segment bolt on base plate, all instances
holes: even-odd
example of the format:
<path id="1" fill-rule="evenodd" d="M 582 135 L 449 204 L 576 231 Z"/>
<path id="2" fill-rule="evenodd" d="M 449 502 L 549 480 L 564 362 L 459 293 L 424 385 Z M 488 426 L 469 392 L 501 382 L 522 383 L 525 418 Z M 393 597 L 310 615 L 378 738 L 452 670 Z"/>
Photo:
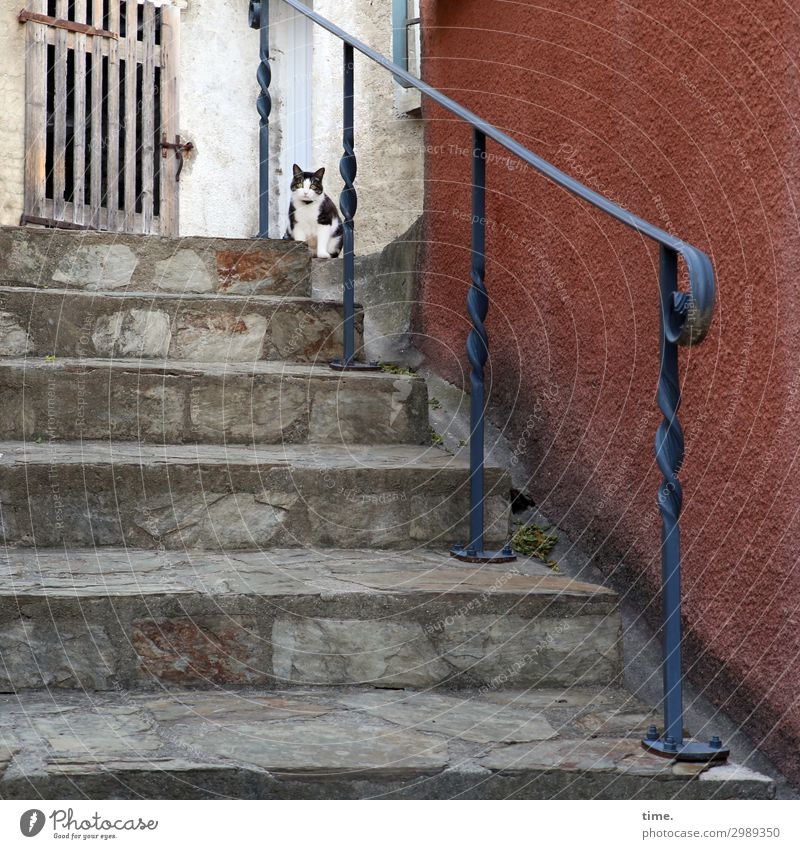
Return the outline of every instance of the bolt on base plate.
<path id="1" fill-rule="evenodd" d="M 728 759 L 730 752 L 728 748 L 723 746 L 719 737 L 713 736 L 709 742 L 691 741 L 685 741 L 678 744 L 670 737 L 663 739 L 659 738 L 656 726 L 651 726 L 646 737 L 641 743 L 644 749 L 658 756 L 682 762 L 705 763 L 724 763 Z"/>
<path id="2" fill-rule="evenodd" d="M 450 551 L 450 556 L 465 562 L 476 563 L 504 563 L 516 561 L 517 557 L 510 547 L 507 546 L 500 551 L 480 551 L 457 544 Z"/>
<path id="3" fill-rule="evenodd" d="M 354 360 L 345 361 L 342 359 L 335 359 L 328 362 L 331 369 L 344 371 L 349 370 L 378 370 L 380 367 L 377 362 L 362 362 Z"/>

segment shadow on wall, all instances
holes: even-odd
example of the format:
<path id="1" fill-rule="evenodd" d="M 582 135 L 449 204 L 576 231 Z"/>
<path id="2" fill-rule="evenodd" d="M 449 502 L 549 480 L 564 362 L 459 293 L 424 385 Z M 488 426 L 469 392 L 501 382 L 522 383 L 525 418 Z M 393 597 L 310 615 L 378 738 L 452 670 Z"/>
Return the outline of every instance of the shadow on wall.
<path id="1" fill-rule="evenodd" d="M 387 245 L 382 251 L 364 256 L 356 256 L 356 300 L 365 309 L 365 359 L 394 363 L 409 367 L 417 366 L 421 361 L 421 354 L 412 346 L 412 318 L 417 305 L 418 277 L 417 267 L 419 250 L 421 245 L 422 217 L 402 235 Z M 331 300 L 341 300 L 343 259 L 312 260 L 312 296 Z"/>

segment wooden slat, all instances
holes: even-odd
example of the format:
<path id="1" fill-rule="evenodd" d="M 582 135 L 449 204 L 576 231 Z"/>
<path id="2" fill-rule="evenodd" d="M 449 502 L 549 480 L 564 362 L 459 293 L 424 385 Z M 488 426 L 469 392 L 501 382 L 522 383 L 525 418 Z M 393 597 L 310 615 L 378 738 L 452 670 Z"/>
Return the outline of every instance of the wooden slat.
<path id="1" fill-rule="evenodd" d="M 95 36 L 92 40 L 91 118 L 90 159 L 89 171 L 90 175 L 90 190 L 91 200 L 90 221 L 93 228 L 100 228 L 100 213 L 102 202 L 102 162 L 103 146 L 102 123 L 102 71 L 103 39 Z M 102 25 L 104 0 L 92 0 L 93 20 L 96 25 Z"/>
<path id="2" fill-rule="evenodd" d="M 73 173 L 74 177 L 73 199 L 76 217 L 74 223 L 83 224 L 85 192 L 84 188 L 86 172 L 85 151 L 86 107 L 85 99 L 86 85 L 86 54 L 87 40 L 86 35 L 76 33 L 74 55 L 74 77 L 73 81 L 74 95 Z M 80 24 L 86 24 L 86 0 L 75 0 L 75 21 Z"/>
<path id="3" fill-rule="evenodd" d="M 109 41 L 108 68 L 108 111 L 107 168 L 106 206 L 108 210 L 107 227 L 111 230 L 116 230 L 118 226 L 119 195 L 118 190 L 119 166 L 119 135 L 120 121 L 119 98 L 120 77 L 119 58 L 119 41 Z M 120 11 L 119 0 L 109 0 L 109 29 L 118 33 L 120 24 Z"/>
<path id="4" fill-rule="evenodd" d="M 136 131 L 137 101 L 136 91 L 137 63 L 136 55 L 138 3 L 134 0 L 126 0 L 126 33 L 124 54 L 125 58 L 125 137 L 124 160 L 124 229 L 128 232 L 134 232 L 135 219 L 137 155 L 138 148 Z"/>
<path id="5" fill-rule="evenodd" d="M 162 58 L 162 67 L 160 80 L 161 96 L 161 132 L 171 143 L 179 132 L 178 121 L 178 82 L 177 77 L 180 47 L 179 28 L 179 10 L 175 7 L 166 5 L 161 7 L 162 19 L 161 36 Z M 161 165 L 160 188 L 161 186 L 160 203 L 161 233 L 168 236 L 177 236 L 179 231 L 178 206 L 178 183 L 175 178 L 176 168 L 175 154 L 169 151 L 167 156 L 160 159 Z"/>
<path id="6" fill-rule="evenodd" d="M 152 228 L 154 195 L 153 189 L 154 177 L 154 113 L 155 51 L 156 19 L 155 8 L 151 2 L 145 2 L 143 9 L 143 39 L 142 43 L 144 59 L 143 64 L 142 101 L 142 210 L 144 233 L 150 233 Z"/>
<path id="7" fill-rule="evenodd" d="M 48 44 L 53 45 L 55 42 L 56 30 L 46 27 L 46 39 Z M 154 49 L 154 58 L 156 67 L 159 67 L 161 63 L 161 48 L 157 44 Z M 109 56 L 109 40 L 100 38 L 102 46 L 102 56 Z M 71 32 L 66 32 L 67 42 L 68 49 L 74 49 L 74 43 L 75 33 Z M 144 60 L 143 48 L 141 43 L 137 43 L 136 50 L 137 59 L 141 64 Z"/>
<path id="8" fill-rule="evenodd" d="M 45 26 L 30 23 L 27 27 L 26 40 L 26 99 L 25 144 L 24 205 L 25 213 L 40 216 L 45 195 L 46 175 L 46 127 L 47 115 L 46 84 L 47 50 Z M 46 12 L 46 0 L 28 0 L 31 10 L 37 12 Z"/>
<path id="9" fill-rule="evenodd" d="M 67 31 L 58 29 L 55 36 L 54 71 L 54 131 L 53 154 L 53 197 L 55 204 L 54 218 L 59 219 L 63 218 L 65 198 L 65 178 L 67 125 Z M 66 18 L 68 9 L 68 0 L 56 0 L 56 15 L 60 18 Z"/>

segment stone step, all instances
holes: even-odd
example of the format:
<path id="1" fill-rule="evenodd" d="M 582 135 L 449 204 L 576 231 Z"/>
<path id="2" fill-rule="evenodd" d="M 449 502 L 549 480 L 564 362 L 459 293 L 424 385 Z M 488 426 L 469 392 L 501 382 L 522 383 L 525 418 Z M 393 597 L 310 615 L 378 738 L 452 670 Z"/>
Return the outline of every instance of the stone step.
<path id="1" fill-rule="evenodd" d="M 80 545 L 127 545 L 145 547 L 222 549 L 279 546 L 317 546 L 400 548 L 431 544 L 443 548 L 467 538 L 469 487 L 468 462 L 433 446 L 367 446 L 293 445 L 253 447 L 200 445 L 166 445 L 87 441 L 83 442 L 0 443 L 0 502 L 5 542 L 39 546 Z M 486 472 L 488 541 L 501 545 L 509 533 L 509 476 L 491 467 Z"/>
<path id="2" fill-rule="evenodd" d="M 621 673 L 621 628 L 615 593 L 605 588 L 553 575 L 542 564 L 526 559 L 493 568 L 465 565 L 440 552 L 274 550 L 266 552 L 166 552 L 99 548 L 79 550 L 7 549 L 0 557 L 0 691 L 67 688 L 97 690 L 230 685 L 274 688 L 289 685 L 411 687 L 489 687 L 612 684 Z"/>
<path id="3" fill-rule="evenodd" d="M 257 690 L 176 691 L 150 694 L 106 693 L 27 694 L 0 697 L 0 799 L 130 798 L 363 799 L 367 798 L 470 799 L 770 799 L 776 788 L 769 778 L 734 764 L 705 768 L 701 765 L 678 764 L 643 751 L 638 740 L 652 718 L 647 708 L 619 689 L 564 689 L 451 694 L 411 691 L 317 689 L 267 693 Z"/>
<path id="4" fill-rule="evenodd" d="M 221 293 L 309 296 L 310 292 L 311 255 L 305 244 L 278 240 L 187 237 L 177 238 L 22 228 L 0 228 L 0 283 L 43 288 L 99 290 L 151 290 L 184 293 Z"/>
<path id="5" fill-rule="evenodd" d="M 251 362 L 259 359 L 322 362 L 342 355 L 342 307 L 338 303 L 291 297 L 228 295 L 190 295 L 160 292 L 93 292 L 0 286 L 0 356 L 151 358 L 208 362 Z M 360 341 L 363 316 L 357 313 L 357 333 Z"/>
<path id="6" fill-rule="evenodd" d="M 341 372 L 322 366 L 266 361 L 214 364 L 172 361 L 73 359 L 46 360 L 32 357 L 0 360 L 0 430 L 6 439 L 139 440 L 154 443 L 304 443 L 421 444 L 429 442 L 426 384 L 422 378 L 378 372 Z"/>

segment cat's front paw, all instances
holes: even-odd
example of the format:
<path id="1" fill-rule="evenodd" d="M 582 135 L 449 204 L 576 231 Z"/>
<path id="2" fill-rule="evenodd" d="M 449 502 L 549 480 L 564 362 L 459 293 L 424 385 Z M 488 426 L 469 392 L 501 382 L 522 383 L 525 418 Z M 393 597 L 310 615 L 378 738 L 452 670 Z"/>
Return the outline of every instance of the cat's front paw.
<path id="1" fill-rule="evenodd" d="M 318 249 L 317 254 L 316 253 L 317 258 L 331 258 L 331 256 L 328 252 L 324 251 L 319 251 Z"/>

